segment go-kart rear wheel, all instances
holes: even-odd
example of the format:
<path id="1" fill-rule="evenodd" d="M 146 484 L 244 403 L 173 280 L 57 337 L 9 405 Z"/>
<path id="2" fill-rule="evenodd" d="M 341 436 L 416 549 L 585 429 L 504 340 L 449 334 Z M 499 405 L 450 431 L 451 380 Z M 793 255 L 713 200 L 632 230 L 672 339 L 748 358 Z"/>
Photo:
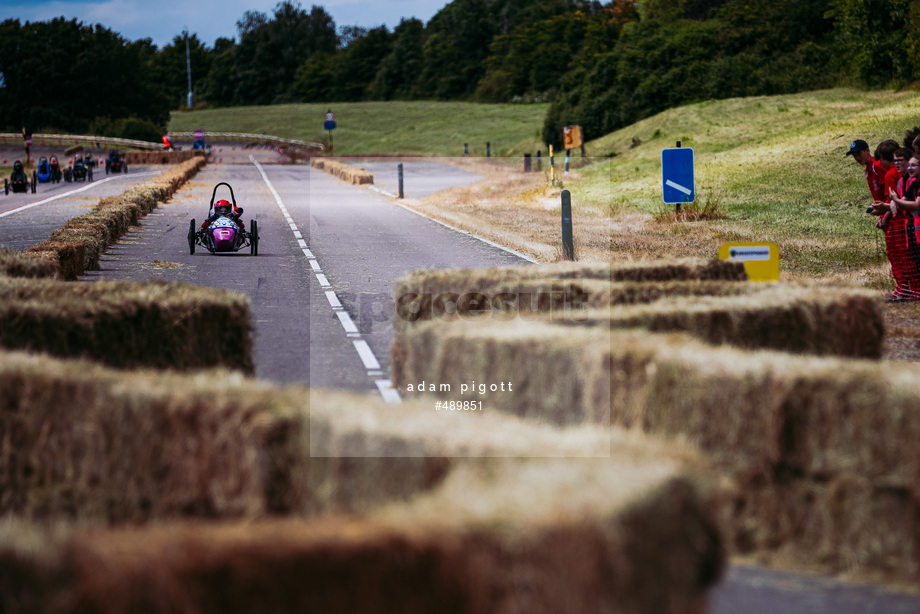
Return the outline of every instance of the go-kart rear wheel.
<path id="1" fill-rule="evenodd" d="M 257 222 L 256 220 L 250 220 L 250 239 L 251 255 L 256 256 L 258 255 L 258 248 L 259 236 Z"/>
<path id="2" fill-rule="evenodd" d="M 194 217 L 190 222 L 188 234 L 189 253 L 193 256 L 195 252 L 196 238 L 196 231 L 197 233 L 196 225 Z"/>

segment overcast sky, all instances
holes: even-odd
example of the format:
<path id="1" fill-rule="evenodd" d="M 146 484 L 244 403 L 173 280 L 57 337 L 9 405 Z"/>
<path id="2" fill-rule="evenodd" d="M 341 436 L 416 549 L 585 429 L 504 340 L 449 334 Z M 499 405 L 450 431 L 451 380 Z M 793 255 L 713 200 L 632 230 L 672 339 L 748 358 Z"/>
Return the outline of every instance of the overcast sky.
<path id="1" fill-rule="evenodd" d="M 256 10 L 271 15 L 279 0 L 0 0 L 0 21 L 15 17 L 23 21 L 45 21 L 62 16 L 91 25 L 98 23 L 132 41 L 149 37 L 160 47 L 167 44 L 186 27 L 209 47 L 219 37 L 233 38 L 237 36 L 236 23 L 247 10 Z M 391 31 L 403 17 L 415 17 L 427 23 L 449 0 L 328 0 L 317 2 L 301 0 L 301 4 L 307 12 L 314 3 L 323 6 L 338 26 L 357 25 L 369 28 L 385 24 Z"/>

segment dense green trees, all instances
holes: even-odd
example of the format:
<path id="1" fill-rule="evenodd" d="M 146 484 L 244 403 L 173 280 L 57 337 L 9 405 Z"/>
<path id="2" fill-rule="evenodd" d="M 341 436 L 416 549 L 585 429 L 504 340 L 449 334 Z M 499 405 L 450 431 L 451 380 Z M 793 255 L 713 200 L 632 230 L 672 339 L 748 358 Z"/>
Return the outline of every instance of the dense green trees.
<path id="1" fill-rule="evenodd" d="M 544 140 L 559 145 L 564 124 L 580 124 L 590 139 L 664 109 L 690 101 L 737 96 L 786 93 L 845 82 L 872 87 L 909 84 L 920 80 L 920 3 L 913 0 L 485 0 L 452 0 L 426 24 L 417 19 L 403 19 L 395 29 L 348 26 L 338 29 L 323 7 L 304 8 L 297 0 L 281 0 L 270 14 L 247 10 L 238 21 L 236 38 L 218 38 L 211 48 L 189 34 L 193 87 L 198 105 L 219 106 L 257 104 L 406 99 L 457 99 L 499 102 L 553 100 L 544 128 Z M 169 110 L 186 106 L 185 35 L 158 50 L 148 38 L 130 43 L 106 28 L 60 19 L 42 23 L 0 22 L 0 127 L 17 130 L 21 127 L 147 133 L 164 124 Z"/>
<path id="2" fill-rule="evenodd" d="M 130 43 L 117 34 L 101 26 L 89 27 L 72 20 L 59 18 L 52 21 L 22 24 L 17 18 L 0 22 L 0 70 L 3 85 L 0 89 L 0 128 L 18 132 L 23 126 L 30 129 L 51 128 L 62 130 L 86 130 L 94 117 L 118 118 L 135 117 L 159 123 L 165 123 L 168 111 L 164 92 L 158 89 L 149 65 L 156 52 L 148 39 Z"/>

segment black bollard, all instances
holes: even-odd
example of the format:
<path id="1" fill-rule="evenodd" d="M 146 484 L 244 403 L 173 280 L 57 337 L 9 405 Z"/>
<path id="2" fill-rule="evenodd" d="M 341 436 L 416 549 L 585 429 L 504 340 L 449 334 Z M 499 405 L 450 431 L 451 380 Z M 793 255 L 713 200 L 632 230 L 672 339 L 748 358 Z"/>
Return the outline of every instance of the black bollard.
<path id="1" fill-rule="evenodd" d="M 491 146 L 490 142 L 487 142 L 486 145 L 486 157 L 489 158 L 491 157 Z"/>
<path id="2" fill-rule="evenodd" d="M 571 193 L 567 190 L 562 190 L 561 195 L 562 229 L 563 252 L 565 260 L 574 261 L 573 225 L 572 220 Z"/>
<path id="3" fill-rule="evenodd" d="M 542 171 L 542 154 L 541 150 L 537 150 L 536 155 L 536 171 L 538 172 Z"/>
<path id="4" fill-rule="evenodd" d="M 399 162 L 398 167 L 398 198 L 403 200 L 404 196 L 404 179 L 403 164 Z"/>
<path id="5" fill-rule="evenodd" d="M 530 172 L 532 169 L 531 153 L 523 153 L 523 160 L 524 172 Z"/>

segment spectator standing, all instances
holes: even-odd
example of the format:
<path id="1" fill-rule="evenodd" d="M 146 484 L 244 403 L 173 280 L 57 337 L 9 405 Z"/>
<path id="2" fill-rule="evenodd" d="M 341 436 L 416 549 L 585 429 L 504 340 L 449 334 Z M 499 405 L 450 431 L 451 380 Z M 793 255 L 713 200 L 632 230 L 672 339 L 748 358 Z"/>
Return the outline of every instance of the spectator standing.
<path id="1" fill-rule="evenodd" d="M 869 146 L 867 142 L 861 139 L 857 139 L 851 143 L 850 147 L 845 155 L 852 155 L 855 161 L 860 165 L 865 167 L 865 176 L 874 201 L 886 202 L 886 194 L 884 194 L 884 181 L 887 170 L 869 152 Z"/>
<path id="2" fill-rule="evenodd" d="M 887 301 L 894 302 L 913 300 L 920 300 L 920 247 L 917 240 L 917 233 L 920 229 L 920 167 L 920 156 L 911 156 L 905 164 L 905 174 L 898 180 L 896 188 L 889 192 L 892 217 L 886 235 L 886 245 L 897 285 L 895 291 Z"/>

